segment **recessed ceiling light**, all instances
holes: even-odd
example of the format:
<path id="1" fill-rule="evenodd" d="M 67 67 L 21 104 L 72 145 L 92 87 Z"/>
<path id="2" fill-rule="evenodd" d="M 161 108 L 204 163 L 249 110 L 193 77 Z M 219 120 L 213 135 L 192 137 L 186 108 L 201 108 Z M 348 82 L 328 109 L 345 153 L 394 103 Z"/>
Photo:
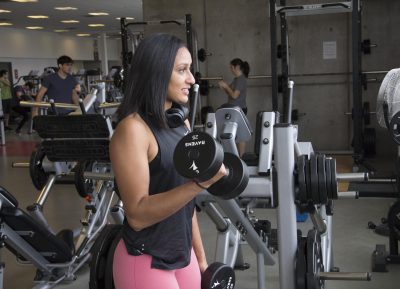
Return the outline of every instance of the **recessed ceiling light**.
<path id="1" fill-rule="evenodd" d="M 75 34 L 80 37 L 84 37 L 91 36 L 91 34 L 82 33 L 80 34 Z"/>
<path id="2" fill-rule="evenodd" d="M 127 20 L 133 20 L 136 18 L 130 17 L 123 17 Z M 119 20 L 122 18 L 120 17 L 115 18 L 118 20 Z"/>
<path id="3" fill-rule="evenodd" d="M 30 26 L 26 27 L 27 29 L 34 30 L 39 30 L 44 29 L 44 27 L 38 26 Z"/>
<path id="4" fill-rule="evenodd" d="M 54 30 L 54 32 L 61 33 L 65 32 L 69 32 L 69 30 L 63 29 L 57 29 L 59 30 Z"/>
<path id="5" fill-rule="evenodd" d="M 30 2 L 38 2 L 38 0 L 10 0 L 13 2 L 27 3 Z"/>
<path id="6" fill-rule="evenodd" d="M 63 20 L 60 22 L 65 23 L 79 23 L 79 21 L 77 20 Z"/>
<path id="7" fill-rule="evenodd" d="M 49 16 L 41 15 L 31 15 L 27 16 L 28 18 L 35 19 L 45 19 L 49 18 Z"/>
<path id="8" fill-rule="evenodd" d="M 0 26 L 12 26 L 13 24 L 9 22 L 0 22 Z"/>
<path id="9" fill-rule="evenodd" d="M 70 10 L 77 10 L 77 8 L 75 7 L 71 7 L 65 6 L 67 7 L 54 7 L 55 10 L 59 10 L 63 11 Z"/>
<path id="10" fill-rule="evenodd" d="M 109 13 L 103 12 L 92 12 L 88 13 L 89 15 L 94 16 L 105 16 L 109 15 Z"/>
<path id="11" fill-rule="evenodd" d="M 0 13 L 11 13 L 11 11 L 9 10 L 0 9 Z"/>
<path id="12" fill-rule="evenodd" d="M 103 27 L 106 25 L 102 24 L 88 24 L 89 27 Z"/>

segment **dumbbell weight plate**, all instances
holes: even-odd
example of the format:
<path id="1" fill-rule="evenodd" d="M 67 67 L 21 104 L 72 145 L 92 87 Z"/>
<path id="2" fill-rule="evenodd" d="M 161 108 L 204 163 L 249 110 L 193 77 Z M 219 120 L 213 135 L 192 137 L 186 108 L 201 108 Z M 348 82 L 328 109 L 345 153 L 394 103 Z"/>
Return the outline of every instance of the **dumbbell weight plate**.
<path id="1" fill-rule="evenodd" d="M 210 264 L 206 270 L 202 275 L 201 285 L 201 289 L 233 289 L 235 285 L 235 273 L 233 269 L 227 265 L 219 262 L 215 262 Z"/>
<path id="2" fill-rule="evenodd" d="M 230 153 L 224 153 L 224 158 L 223 162 L 225 167 L 228 171 L 228 175 L 222 178 L 207 189 L 208 192 L 213 195 L 223 199 L 231 199 L 239 196 L 244 190 L 247 186 L 249 179 L 248 171 L 246 165 L 239 157 L 234 154 Z"/>
<path id="3" fill-rule="evenodd" d="M 205 181 L 210 179 L 217 173 L 222 164 L 224 155 L 222 147 L 213 137 L 206 133 L 202 132 L 191 132 L 181 139 L 176 146 L 173 157 L 175 167 L 178 173 L 186 178 L 193 179 L 200 181 Z"/>
<path id="4" fill-rule="evenodd" d="M 318 188 L 318 169 L 317 156 L 315 155 L 311 155 L 310 160 L 310 177 L 311 187 L 312 199 L 314 204 L 320 204 L 320 200 Z"/>
<path id="5" fill-rule="evenodd" d="M 327 204 L 328 200 L 327 186 L 326 177 L 326 173 L 325 162 L 326 164 L 325 158 L 326 160 L 325 155 L 319 154 L 318 156 L 317 154 L 318 172 L 318 188 L 320 200 L 321 204 Z"/>

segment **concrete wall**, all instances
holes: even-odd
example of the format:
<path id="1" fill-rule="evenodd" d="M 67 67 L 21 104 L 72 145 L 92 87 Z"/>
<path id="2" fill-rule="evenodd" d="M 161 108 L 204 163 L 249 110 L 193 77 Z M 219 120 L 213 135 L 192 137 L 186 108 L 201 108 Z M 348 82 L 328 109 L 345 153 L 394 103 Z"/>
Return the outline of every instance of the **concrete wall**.
<path id="1" fill-rule="evenodd" d="M 236 56 L 249 62 L 251 69 L 250 75 L 260 74 L 271 75 L 270 47 L 269 0 L 223 0 L 215 1 L 143 0 L 144 20 L 167 19 L 182 19 L 187 12 L 192 15 L 194 27 L 197 33 L 198 47 L 203 47 L 213 54 L 199 67 L 203 76 L 221 76 L 229 82 L 233 79 L 229 69 L 229 61 Z M 316 150 L 351 150 L 352 128 L 351 117 L 344 116 L 344 111 L 351 111 L 352 99 L 351 77 L 339 75 L 333 76 L 294 77 L 295 85 L 293 107 L 306 114 L 298 120 L 299 130 L 299 139 L 312 141 Z M 351 71 L 351 13 L 346 14 L 334 14 L 288 17 L 290 52 L 290 73 L 295 74 L 347 73 Z M 397 12 L 400 8 L 400 1 L 386 0 L 384 6 L 380 1 L 366 0 L 363 2 L 362 31 L 362 39 L 369 38 L 380 46 L 372 50 L 372 54 L 363 56 L 363 70 L 386 70 L 399 66 L 400 51 L 395 45 L 400 42 L 400 35 L 394 31 L 400 21 Z M 249 80 L 248 97 L 249 119 L 255 126 L 255 114 L 261 110 L 270 110 L 272 106 L 270 80 Z M 377 127 L 378 143 L 378 154 L 392 154 L 395 147 L 384 129 Z M 215 108 L 226 101 L 226 95 L 217 88 L 211 88 L 209 97 L 202 97 L 203 105 L 208 104 Z M 145 27 L 147 33 L 156 32 L 169 32 L 185 38 L 183 28 L 172 26 L 162 25 Z M 376 98 L 380 83 L 371 83 L 363 94 L 365 100 L 370 102 L 371 110 L 375 109 Z M 287 0 L 286 5 L 318 3 L 330 1 Z M 329 50 L 324 50 L 324 44 L 334 44 L 337 54 L 329 54 Z M 372 115 L 372 127 L 376 126 L 376 121 Z M 384 75 L 378 75 L 381 81 Z M 252 142 L 248 148 L 252 151 Z"/>

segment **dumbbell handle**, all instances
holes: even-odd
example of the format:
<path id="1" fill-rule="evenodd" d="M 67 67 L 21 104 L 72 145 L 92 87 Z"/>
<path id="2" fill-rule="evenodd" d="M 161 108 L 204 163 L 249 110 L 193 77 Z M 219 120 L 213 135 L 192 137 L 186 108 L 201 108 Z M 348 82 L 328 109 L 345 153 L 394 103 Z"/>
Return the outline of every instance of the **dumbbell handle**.
<path id="1" fill-rule="evenodd" d="M 337 173 L 336 176 L 338 182 L 343 181 L 367 181 L 369 178 L 369 174 L 366 172 L 362 172 L 360 173 Z"/>
<path id="2" fill-rule="evenodd" d="M 357 281 L 370 281 L 371 279 L 371 273 L 369 272 L 319 272 L 318 275 L 320 279 L 325 280 L 335 280 L 352 281 L 350 280 Z"/>

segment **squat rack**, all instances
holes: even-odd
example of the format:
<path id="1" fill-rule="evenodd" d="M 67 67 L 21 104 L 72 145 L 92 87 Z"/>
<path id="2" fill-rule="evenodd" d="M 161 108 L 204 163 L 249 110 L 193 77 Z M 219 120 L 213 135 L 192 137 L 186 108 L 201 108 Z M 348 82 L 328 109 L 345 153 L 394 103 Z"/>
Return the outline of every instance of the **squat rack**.
<path id="1" fill-rule="evenodd" d="M 363 111 L 362 96 L 363 74 L 361 70 L 361 53 L 362 49 L 361 36 L 361 0 L 354 0 L 343 2 L 288 6 L 286 6 L 286 0 L 279 0 L 281 6 L 277 6 L 277 0 L 270 0 L 270 23 L 271 45 L 272 103 L 272 110 L 285 113 L 287 110 L 288 91 L 286 85 L 279 86 L 280 79 L 285 84 L 289 79 L 289 51 L 287 27 L 286 17 L 290 16 L 313 15 L 318 14 L 339 13 L 352 12 L 352 35 L 352 79 L 353 85 L 352 89 L 353 99 L 353 137 L 354 159 L 356 163 L 363 158 L 363 122 L 362 117 Z M 281 50 L 281 76 L 278 75 L 278 53 L 277 26 L 276 15 L 280 16 Z M 279 93 L 282 93 L 282 110 L 279 106 Z"/>

